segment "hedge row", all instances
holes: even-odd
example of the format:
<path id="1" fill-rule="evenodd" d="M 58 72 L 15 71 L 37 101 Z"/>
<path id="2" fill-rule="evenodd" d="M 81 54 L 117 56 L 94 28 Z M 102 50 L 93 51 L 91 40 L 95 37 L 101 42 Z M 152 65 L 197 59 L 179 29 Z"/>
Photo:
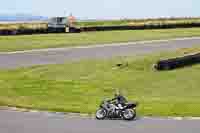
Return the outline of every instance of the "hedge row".
<path id="1" fill-rule="evenodd" d="M 85 27 L 78 28 L 74 27 L 70 27 L 69 30 L 70 33 L 72 33 L 87 32 L 92 31 L 104 31 L 121 30 L 132 30 L 155 29 L 162 29 L 179 28 L 185 28 L 200 27 L 200 23 L 186 23 L 168 24 L 164 24 L 160 23 L 162 24 L 148 24 L 144 25 L 130 26 L 103 26 Z M 27 34 L 34 34 L 51 33 L 66 33 L 65 28 L 53 29 L 48 29 L 42 28 L 44 29 L 27 29 L 9 30 L 0 30 L 0 35 L 10 35 Z"/>

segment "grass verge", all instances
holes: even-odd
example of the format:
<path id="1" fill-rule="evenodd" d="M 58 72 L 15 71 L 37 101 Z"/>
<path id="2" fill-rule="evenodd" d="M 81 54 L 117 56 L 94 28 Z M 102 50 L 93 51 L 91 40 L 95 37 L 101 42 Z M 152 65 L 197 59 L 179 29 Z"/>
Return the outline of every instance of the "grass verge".
<path id="1" fill-rule="evenodd" d="M 168 57 L 181 55 L 185 53 L 200 51 L 200 49 L 186 49 L 171 53 L 158 54 L 141 57 L 124 57 L 107 60 L 100 60 L 98 61 L 94 60 L 75 62 L 59 65 L 53 65 L 37 66 L 29 68 L 23 68 L 15 70 L 0 70 L 0 104 L 3 105 L 54 111 L 69 112 L 94 113 L 102 99 L 106 97 L 112 97 L 114 90 L 113 88 L 123 88 L 122 92 L 127 96 L 130 101 L 135 100 L 139 101 L 138 111 L 141 115 L 152 116 L 200 116 L 200 90 L 199 88 L 200 84 L 199 80 L 200 78 L 199 73 L 200 65 L 196 65 L 172 71 L 158 72 L 152 70 L 152 64 L 159 59 Z M 128 67 L 117 68 L 115 65 L 122 62 L 128 62 Z"/>
<path id="2" fill-rule="evenodd" d="M 179 29 L 147 30 L 125 31 L 119 31 L 97 32 L 81 33 L 75 34 L 57 34 L 35 35 L 13 36 L 0 36 L 0 52 L 20 51 L 24 50 L 41 49 L 50 48 L 67 47 L 82 46 L 100 44 L 104 44 L 124 42 L 140 41 L 145 40 L 152 40 L 167 39 L 171 38 L 188 37 L 193 37 L 200 36 L 200 28 L 187 28 L 185 29 Z"/>

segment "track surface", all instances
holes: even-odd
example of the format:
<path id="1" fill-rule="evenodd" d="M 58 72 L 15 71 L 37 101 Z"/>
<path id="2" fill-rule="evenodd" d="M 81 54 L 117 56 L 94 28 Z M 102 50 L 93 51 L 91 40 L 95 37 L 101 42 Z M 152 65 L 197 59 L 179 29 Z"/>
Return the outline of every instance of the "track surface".
<path id="1" fill-rule="evenodd" d="M 0 110 L 0 132 L 3 133 L 200 133 L 200 120 L 179 120 L 152 118 L 143 118 L 133 121 L 128 121 L 130 122 L 119 120 L 109 120 L 99 121 L 94 119 L 88 118 L 84 118 L 72 117 L 60 115 L 48 115 L 44 113 L 39 113 L 17 112 L 4 110 Z"/>
<path id="2" fill-rule="evenodd" d="M 30 51 L 21 52 L 7 53 L 0 53 L 0 68 L 3 69 L 10 69 L 14 68 L 31 66 L 35 65 L 52 64 L 60 64 L 64 63 L 68 61 L 75 61 L 83 59 L 92 59 L 105 58 L 109 58 L 117 56 L 127 56 L 157 52 L 173 50 L 175 50 L 179 48 L 186 48 L 191 47 L 200 46 L 200 38 L 189 38 L 185 39 L 180 39 L 165 41 L 140 42 L 133 43 L 129 43 L 106 45 L 88 47 L 70 48 L 59 48 L 42 50 Z"/>
<path id="3" fill-rule="evenodd" d="M 40 112 L 36 113 L 24 112 L 19 112 L 7 110 L 0 110 L 0 133 L 191 133 L 200 133 L 200 120 L 191 120 L 187 119 L 181 120 L 168 119 L 152 118 L 143 118 L 133 121 L 128 122 L 119 120 L 112 120 L 98 121 L 94 119 L 88 118 L 71 117 L 62 115 L 58 115 Z M 30 66 L 34 65 L 49 64 L 58 64 L 68 61 L 86 59 L 104 58 L 108 58 L 116 56 L 126 56 L 140 54 L 145 54 L 155 52 L 159 52 L 169 50 L 175 50 L 179 48 L 185 48 L 197 46 L 200 46 L 200 38 L 191 38 L 193 39 L 174 40 L 168 41 L 152 42 L 136 44 L 128 43 L 120 45 L 100 46 L 84 48 L 68 48 L 54 49 L 24 52 L 8 53 L 0 53 L 0 68 L 13 68 Z"/>

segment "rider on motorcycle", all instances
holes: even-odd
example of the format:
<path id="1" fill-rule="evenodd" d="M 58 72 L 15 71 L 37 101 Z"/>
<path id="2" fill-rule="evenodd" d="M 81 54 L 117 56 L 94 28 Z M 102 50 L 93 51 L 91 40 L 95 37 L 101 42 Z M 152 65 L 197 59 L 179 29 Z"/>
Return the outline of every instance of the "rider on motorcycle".
<path id="1" fill-rule="evenodd" d="M 136 116 L 136 109 L 137 103 L 128 103 L 126 98 L 121 94 L 120 94 L 118 90 L 117 93 L 114 94 L 114 98 L 110 100 L 110 99 L 105 100 L 101 103 L 100 107 L 97 111 L 96 114 L 96 118 L 100 120 L 107 118 L 123 118 L 125 120 L 133 120 Z"/>
<path id="2" fill-rule="evenodd" d="M 110 101 L 114 101 L 117 107 L 121 109 L 126 105 L 127 101 L 127 100 L 123 95 L 118 92 L 116 94 L 115 92 L 115 97 Z"/>

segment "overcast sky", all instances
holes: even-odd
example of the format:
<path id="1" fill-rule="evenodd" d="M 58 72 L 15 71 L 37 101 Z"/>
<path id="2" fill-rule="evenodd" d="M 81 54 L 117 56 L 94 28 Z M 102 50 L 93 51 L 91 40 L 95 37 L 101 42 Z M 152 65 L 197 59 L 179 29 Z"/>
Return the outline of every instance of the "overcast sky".
<path id="1" fill-rule="evenodd" d="M 139 18 L 162 17 L 169 17 L 173 16 L 177 17 L 190 16 L 200 16 L 200 0 L 1 0 L 0 9 L 0 14 L 12 14 L 21 13 L 38 15 L 49 16 L 60 16 L 67 15 L 71 13 L 78 18 L 106 18 L 104 19 L 113 18 Z"/>

